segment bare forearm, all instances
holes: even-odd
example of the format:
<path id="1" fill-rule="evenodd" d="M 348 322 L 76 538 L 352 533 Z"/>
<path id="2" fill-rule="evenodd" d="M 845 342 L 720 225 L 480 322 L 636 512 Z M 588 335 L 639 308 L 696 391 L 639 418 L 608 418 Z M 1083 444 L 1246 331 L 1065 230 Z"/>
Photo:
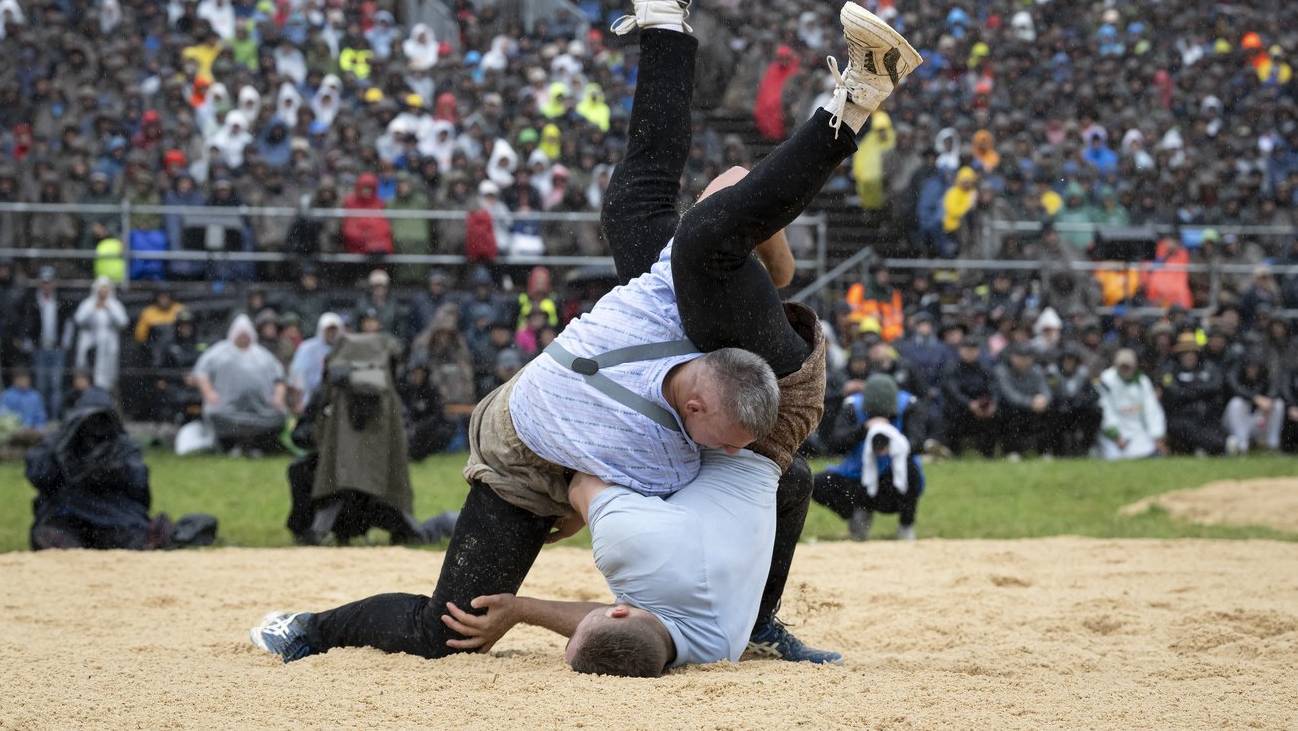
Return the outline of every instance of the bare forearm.
<path id="1" fill-rule="evenodd" d="M 592 611 L 609 606 L 605 604 L 586 602 L 569 602 L 545 600 L 519 596 L 516 601 L 515 608 L 520 622 L 544 628 L 566 637 L 571 637 L 581 620 Z"/>

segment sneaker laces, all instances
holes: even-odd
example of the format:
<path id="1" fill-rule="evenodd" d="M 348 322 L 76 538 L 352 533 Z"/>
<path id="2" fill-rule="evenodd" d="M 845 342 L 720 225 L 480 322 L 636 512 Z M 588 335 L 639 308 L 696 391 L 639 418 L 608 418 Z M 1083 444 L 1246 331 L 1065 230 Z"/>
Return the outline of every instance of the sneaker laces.
<path id="1" fill-rule="evenodd" d="M 291 614 L 286 614 L 278 617 L 274 620 L 260 627 L 258 632 L 280 638 L 287 639 L 291 637 L 290 629 L 297 615 Z"/>
<path id="2" fill-rule="evenodd" d="M 826 109 L 831 113 L 830 126 L 835 130 L 835 139 L 837 139 L 843 120 L 843 116 L 848 100 L 849 91 L 845 77 L 853 70 L 851 61 L 840 71 L 836 58 L 832 55 L 827 57 L 827 63 L 832 77 L 836 84 L 830 103 Z"/>

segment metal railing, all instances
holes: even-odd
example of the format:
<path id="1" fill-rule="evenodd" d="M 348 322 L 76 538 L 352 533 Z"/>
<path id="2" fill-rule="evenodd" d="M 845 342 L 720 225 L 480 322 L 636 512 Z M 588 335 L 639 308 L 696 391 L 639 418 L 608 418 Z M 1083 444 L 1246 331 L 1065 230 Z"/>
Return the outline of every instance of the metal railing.
<path id="1" fill-rule="evenodd" d="M 124 201 L 119 204 L 38 203 L 0 202 L 0 212 L 31 215 L 86 214 L 110 214 L 118 217 L 120 230 L 115 236 L 123 242 L 122 258 L 128 263 L 133 260 L 188 261 L 218 263 L 253 263 L 301 261 L 305 258 L 297 254 L 278 251 L 194 250 L 131 251 L 129 247 L 133 215 L 179 216 L 199 227 L 211 225 L 238 227 L 255 217 L 326 219 L 365 218 L 382 217 L 391 220 L 464 221 L 468 212 L 460 210 L 364 210 L 337 208 L 306 208 L 275 206 L 193 206 L 137 205 Z M 814 243 L 795 260 L 797 268 L 821 275 L 826 271 L 828 228 L 824 214 L 803 214 L 790 225 L 809 229 Z M 496 260 L 501 264 L 527 266 L 541 264 L 549 266 L 613 266 L 612 256 L 550 255 L 505 255 Z M 0 256 L 32 260 L 94 260 L 100 257 L 94 250 L 29 246 L 0 248 Z M 525 212 L 500 217 L 499 224 L 507 227 L 517 222 L 590 224 L 599 225 L 600 215 L 593 212 Z M 429 254 L 388 254 L 377 257 L 385 263 L 396 264 L 449 266 L 462 265 L 469 261 L 465 255 Z M 319 253 L 306 258 L 319 263 L 357 264 L 375 262 L 375 255 L 344 253 Z"/>
<path id="2" fill-rule="evenodd" d="M 895 270 L 998 271 L 1039 272 L 1044 270 L 1040 259 L 990 259 L 989 246 L 983 246 L 985 259 L 965 259 L 876 258 L 871 250 L 863 249 L 826 272 L 794 295 L 793 300 L 802 302 L 835 287 L 834 300 L 842 297 L 845 281 L 866 281 L 870 268 L 880 266 Z M 1257 264 L 1221 262 L 1176 264 L 1148 262 L 1117 263 L 1110 261 L 1077 260 L 1068 264 L 1069 271 L 1093 273 L 1101 271 L 1140 272 L 1148 271 L 1185 272 L 1189 274 L 1208 274 L 1210 279 L 1209 300 L 1196 310 L 1201 314 L 1214 311 L 1220 303 L 1220 295 L 1223 276 L 1254 274 Z M 1201 232 L 1212 228 L 1223 236 L 1230 234 L 1251 238 L 1292 238 L 1298 236 L 1298 229 L 1284 226 L 1254 225 L 1203 225 L 1189 226 L 1156 225 L 1147 227 L 1159 236 L 1174 235 L 1187 231 Z M 994 250 L 1000 251 L 1004 235 L 1012 233 L 1041 234 L 1043 227 L 1040 221 L 991 221 L 992 230 L 997 233 Z M 1063 222 L 1054 224 L 1055 231 L 1062 233 L 1094 233 L 1107 227 L 1101 224 Z M 1267 264 L 1269 271 L 1277 277 L 1298 276 L 1298 265 Z M 1165 308 L 1145 307 L 1126 310 L 1136 314 L 1151 315 L 1163 312 Z M 1278 310 L 1279 317 L 1298 318 L 1298 309 Z M 1100 307 L 1097 314 L 1112 314 L 1114 307 Z M 1057 262 L 1050 271 L 1058 271 L 1063 262 Z M 947 306 L 952 311 L 958 311 L 958 306 Z"/>

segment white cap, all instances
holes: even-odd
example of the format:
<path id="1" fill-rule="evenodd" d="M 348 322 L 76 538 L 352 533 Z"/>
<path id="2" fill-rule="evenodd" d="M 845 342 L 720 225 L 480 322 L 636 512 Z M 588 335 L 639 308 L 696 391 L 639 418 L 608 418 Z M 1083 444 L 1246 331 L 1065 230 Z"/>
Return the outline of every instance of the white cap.
<path id="1" fill-rule="evenodd" d="M 390 283 L 390 277 L 385 271 L 376 269 L 369 274 L 368 280 L 369 286 L 388 286 Z"/>
<path id="2" fill-rule="evenodd" d="M 479 195 L 484 196 L 490 195 L 496 197 L 499 193 L 499 189 L 496 184 L 489 180 L 486 180 L 479 184 L 478 191 Z"/>

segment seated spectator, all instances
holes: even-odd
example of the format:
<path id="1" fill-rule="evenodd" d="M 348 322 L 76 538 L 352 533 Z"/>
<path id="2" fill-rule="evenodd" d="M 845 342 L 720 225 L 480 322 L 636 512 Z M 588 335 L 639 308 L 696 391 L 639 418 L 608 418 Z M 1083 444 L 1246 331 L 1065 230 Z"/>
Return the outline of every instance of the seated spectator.
<path id="1" fill-rule="evenodd" d="M 1058 350 L 1060 346 L 1063 323 L 1059 315 L 1053 308 L 1047 307 L 1038 317 L 1033 326 L 1033 338 L 1030 345 L 1034 355 L 1038 357 L 1043 357 Z"/>
<path id="2" fill-rule="evenodd" d="M 1190 262 L 1189 254 L 1175 238 L 1170 237 L 1159 240 L 1156 251 L 1156 259 L 1145 267 L 1143 274 L 1143 283 L 1146 299 L 1152 306 L 1164 307 L 1179 306 L 1187 309 L 1193 307 L 1189 283 L 1189 274 L 1185 268 Z"/>
<path id="3" fill-rule="evenodd" d="M 540 343 L 542 331 L 549 327 L 547 314 L 540 310 L 533 310 L 526 319 L 523 326 L 515 333 L 514 340 L 518 349 L 530 359 L 540 353 L 542 347 Z"/>
<path id="4" fill-rule="evenodd" d="M 1085 363 L 1085 352 L 1078 344 L 1069 343 L 1064 346 L 1057 359 L 1048 369 L 1047 380 L 1051 388 L 1051 408 L 1047 415 L 1048 424 L 1044 432 L 1045 442 L 1043 452 L 1060 456 L 1085 456 L 1094 443 L 1100 426 L 1101 416 L 1098 394 L 1094 386 L 1092 373 Z"/>
<path id="5" fill-rule="evenodd" d="M 62 406 L 60 413 L 71 413 L 83 399 L 97 403 L 113 403 L 112 395 L 102 389 L 94 387 L 92 375 L 89 371 L 81 370 L 74 370 L 71 382 L 71 389 L 64 394 Z"/>
<path id="6" fill-rule="evenodd" d="M 315 329 L 316 335 L 303 341 L 295 352 L 288 370 L 288 384 L 290 391 L 290 401 L 294 413 L 299 415 L 303 414 L 319 387 L 323 376 L 324 366 L 329 353 L 345 329 L 342 318 L 335 313 L 327 312 L 320 316 Z"/>
<path id="7" fill-rule="evenodd" d="M 439 390 L 444 402 L 450 405 L 468 405 L 476 403 L 472 361 L 468 346 L 458 329 L 458 307 L 453 304 L 446 304 L 441 308 L 428 328 L 416 338 L 411 347 L 411 359 L 420 359 L 427 364 L 430 380 Z"/>
<path id="8" fill-rule="evenodd" d="M 457 425 L 453 420 L 447 418 L 445 406 L 439 390 L 429 379 L 428 363 L 421 357 L 415 357 L 408 366 L 399 386 L 399 395 L 406 410 L 410 460 L 421 461 L 429 456 L 446 450 L 456 433 Z"/>
<path id="9" fill-rule="evenodd" d="M 278 340 L 272 352 L 286 369 L 291 362 L 294 355 L 304 340 L 300 317 L 295 312 L 286 312 L 280 315 L 277 323 L 279 332 Z"/>
<path id="10" fill-rule="evenodd" d="M 173 299 L 170 291 L 162 289 L 155 292 L 153 301 L 141 311 L 134 332 L 134 336 L 137 343 L 144 344 L 148 342 L 152 328 L 159 326 L 169 326 L 173 325 L 178 314 L 185 308 Z"/>
<path id="11" fill-rule="evenodd" d="M 1031 347 L 1025 343 L 1014 343 L 1008 349 L 1009 357 L 994 368 L 1001 416 L 1000 427 L 1002 451 L 1013 461 L 1022 455 L 1036 450 L 1047 422 L 1046 416 L 1051 404 L 1052 394 L 1045 377 L 1037 365 Z"/>
<path id="12" fill-rule="evenodd" d="M 22 429 L 40 430 L 46 425 L 47 417 L 42 397 L 32 386 L 31 374 L 25 368 L 12 371 L 10 386 L 0 394 L 0 414 L 11 414 L 19 418 Z"/>
<path id="13" fill-rule="evenodd" d="M 58 429 L 26 454 L 26 477 L 38 492 L 33 504 L 34 520 L 28 536 L 32 550 L 56 548 L 135 549 L 161 548 L 192 541 L 192 533 L 184 536 L 164 514 L 150 521 L 148 513 L 151 501 L 148 469 L 137 444 L 128 436 L 120 417 L 109 402 L 94 397 L 83 400 Z M 193 528 L 193 519 L 201 517 L 206 524 L 207 537 L 194 543 L 210 543 L 215 537 L 215 520 L 209 516 L 185 516 L 181 524 Z"/>
<path id="14" fill-rule="evenodd" d="M 489 393 L 513 378 L 524 365 L 523 355 L 517 349 L 510 347 L 501 350 L 497 353 L 493 366 L 493 371 L 488 379 L 478 387 Z"/>
<path id="15" fill-rule="evenodd" d="M 812 498 L 849 522 L 849 532 L 854 541 L 868 540 L 874 513 L 899 514 L 898 540 L 914 540 L 916 536 L 914 527 L 918 501 L 924 490 L 925 478 L 917 456 L 911 452 L 908 424 L 913 422 L 911 406 L 916 402 L 914 396 L 903 390 L 888 376 L 874 375 L 867 380 L 861 392 L 846 397 L 828 443 L 832 450 L 848 454 L 843 462 L 816 476 Z"/>
<path id="16" fill-rule="evenodd" d="M 934 315 L 922 310 L 911 318 L 911 335 L 899 343 L 898 350 L 903 359 L 913 367 L 916 376 L 924 391 L 918 395 L 925 398 L 932 398 L 941 375 L 950 362 L 954 360 L 954 355 L 949 347 L 938 339 L 935 333 Z M 921 388 L 918 384 L 910 388 Z"/>
<path id="17" fill-rule="evenodd" d="M 194 315 L 189 310 L 182 310 L 176 317 L 171 337 L 152 352 L 152 365 L 163 372 L 154 384 L 163 405 L 161 409 L 165 416 L 165 421 L 180 423 L 196 418 L 201 415 L 202 396 L 196 386 L 192 371 L 203 351 L 203 344 L 198 340 Z"/>
<path id="18" fill-rule="evenodd" d="M 350 216 L 343 219 L 341 230 L 342 242 L 346 252 L 356 254 L 393 254 L 392 230 L 388 219 L 382 216 Z M 343 202 L 343 207 L 348 210 L 383 210 L 385 206 L 377 194 L 379 182 L 375 174 L 368 172 L 358 175 L 353 191 Z"/>
<path id="19" fill-rule="evenodd" d="M 869 284 L 856 283 L 849 287 L 845 300 L 852 308 L 852 319 L 859 324 L 869 318 L 876 320 L 881 328 L 881 335 L 885 341 L 892 342 L 905 336 L 904 309 L 901 291 L 892 285 L 890 273 L 885 267 L 879 266 L 874 269 Z"/>
<path id="20" fill-rule="evenodd" d="M 1102 373 L 1099 382 L 1100 400 L 1103 414 L 1100 444 L 1102 457 L 1107 460 L 1146 458 L 1167 453 L 1165 415 L 1149 378 L 1140 373 L 1135 352 L 1124 348 L 1115 354 L 1112 367 Z"/>
<path id="21" fill-rule="evenodd" d="M 1228 399 L 1223 420 L 1223 424 L 1237 443 L 1241 453 L 1247 453 L 1254 441 L 1260 441 L 1266 449 L 1275 450 L 1279 448 L 1280 436 L 1286 416 L 1284 400 L 1280 398 L 1280 387 L 1279 378 L 1272 374 L 1263 353 L 1255 348 L 1246 352 L 1228 373 L 1226 377 L 1226 394 Z"/>
<path id="22" fill-rule="evenodd" d="M 548 268 L 535 265 L 529 273 L 526 291 L 519 294 L 517 304 L 518 309 L 517 328 L 521 330 L 529 327 L 528 318 L 535 310 L 545 314 L 544 323 L 557 328 L 560 324 L 560 315 L 562 308 L 560 300 L 553 290 L 551 274 Z"/>
<path id="23" fill-rule="evenodd" d="M 1175 359 L 1163 372 L 1161 381 L 1162 389 L 1162 403 L 1166 415 L 1168 444 L 1171 452 L 1185 454 L 1233 454 L 1239 452 L 1239 444 L 1234 436 L 1228 436 L 1222 425 L 1222 401 L 1224 382 L 1222 374 L 1212 363 L 1203 361 L 1195 335 L 1191 332 L 1182 332 L 1173 347 Z"/>
<path id="24" fill-rule="evenodd" d="M 449 291 L 450 277 L 442 269 L 434 269 L 428 272 L 425 290 L 417 294 L 410 305 L 409 322 L 409 331 L 413 336 L 423 332 L 433 320 L 439 308 L 443 305 L 456 301 L 455 295 Z"/>
<path id="25" fill-rule="evenodd" d="M 504 382 L 497 378 L 497 360 L 500 353 L 509 350 L 521 360 L 521 356 L 515 348 L 513 328 L 509 322 L 498 321 L 491 324 L 487 341 L 472 351 L 477 399 L 481 399 Z"/>
<path id="26" fill-rule="evenodd" d="M 221 447 L 236 454 L 255 456 L 275 448 L 285 424 L 287 409 L 283 367 L 271 353 L 255 342 L 256 334 L 251 321 L 246 315 L 239 315 L 231 325 L 226 339 L 205 351 L 194 367 L 194 379 L 203 397 L 203 414 Z"/>
<path id="27" fill-rule="evenodd" d="M 986 458 L 993 457 L 997 436 L 998 398 L 993 374 L 980 360 L 982 342 L 970 336 L 962 341 L 957 351 L 958 360 L 949 367 L 942 377 L 943 403 L 943 418 L 945 429 L 945 443 L 954 454 L 961 454 L 965 438 L 972 438 L 977 449 Z"/>
<path id="28" fill-rule="evenodd" d="M 370 272 L 368 279 L 369 291 L 357 300 L 354 310 L 353 318 L 358 324 L 363 312 L 372 311 L 376 314 L 380 324 L 380 330 L 399 337 L 403 334 L 398 329 L 402 316 L 402 308 L 391 292 L 389 275 L 381 269 L 376 269 Z"/>

